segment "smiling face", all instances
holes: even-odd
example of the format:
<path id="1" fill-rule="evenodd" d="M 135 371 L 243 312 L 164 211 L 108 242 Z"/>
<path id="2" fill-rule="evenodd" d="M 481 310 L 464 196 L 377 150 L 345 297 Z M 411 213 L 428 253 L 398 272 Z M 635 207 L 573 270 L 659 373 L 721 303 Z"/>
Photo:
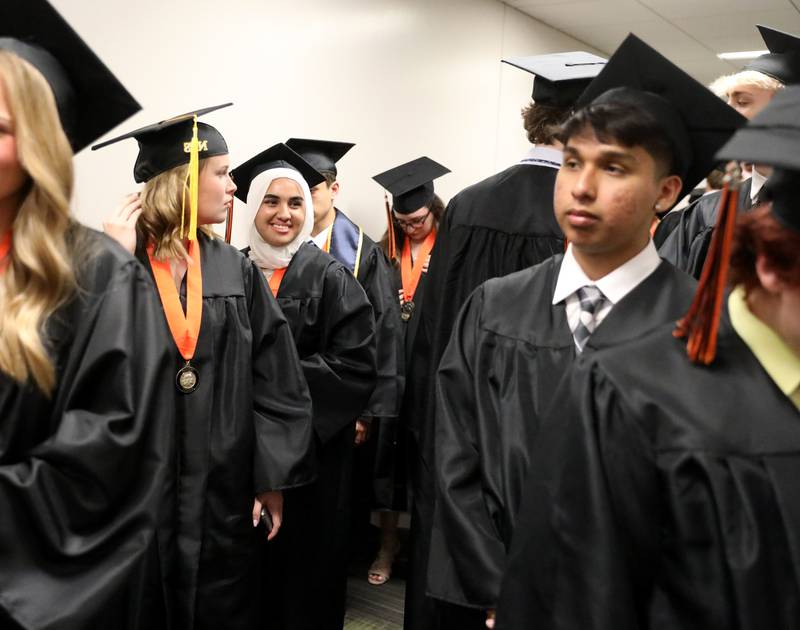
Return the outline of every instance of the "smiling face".
<path id="1" fill-rule="evenodd" d="M 198 207 L 198 224 L 203 225 L 223 223 L 226 219 L 228 206 L 233 202 L 233 196 L 237 188 L 229 174 L 230 162 L 229 154 L 207 158 L 202 166 L 199 178 Z"/>
<path id="2" fill-rule="evenodd" d="M 605 142 L 600 141 L 591 128 L 587 127 L 567 140 L 564 150 L 564 161 L 556 180 L 554 199 L 556 218 L 567 239 L 572 243 L 575 253 L 595 257 L 606 257 L 612 265 L 622 264 L 644 248 L 647 243 L 656 205 L 665 210 L 673 204 L 681 187 L 680 177 L 663 175 L 664 168 L 641 146 L 626 147 L 609 140 Z"/>
<path id="3" fill-rule="evenodd" d="M 16 209 L 19 205 L 21 193 L 27 180 L 27 176 L 19 161 L 16 138 L 14 131 L 14 123 L 6 95 L 3 80 L 0 76 L 0 208 Z"/>
<path id="4" fill-rule="evenodd" d="M 272 181 L 265 194 L 255 218 L 255 226 L 262 239 L 270 245 L 278 247 L 286 246 L 296 238 L 302 229 L 306 213 L 305 200 L 301 189 L 297 182 L 287 178 L 277 178 Z"/>

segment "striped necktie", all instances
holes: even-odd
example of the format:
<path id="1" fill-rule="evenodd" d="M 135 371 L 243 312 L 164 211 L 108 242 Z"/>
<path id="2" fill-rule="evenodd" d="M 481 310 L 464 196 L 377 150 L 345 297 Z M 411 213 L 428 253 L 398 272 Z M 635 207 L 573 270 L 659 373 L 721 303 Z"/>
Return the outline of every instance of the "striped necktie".
<path id="1" fill-rule="evenodd" d="M 573 333 L 574 338 L 579 352 L 582 352 L 586 343 L 596 327 L 597 323 L 596 316 L 606 298 L 600 290 L 596 286 L 588 285 L 577 290 L 577 295 L 580 301 L 580 311 L 578 323 Z"/>

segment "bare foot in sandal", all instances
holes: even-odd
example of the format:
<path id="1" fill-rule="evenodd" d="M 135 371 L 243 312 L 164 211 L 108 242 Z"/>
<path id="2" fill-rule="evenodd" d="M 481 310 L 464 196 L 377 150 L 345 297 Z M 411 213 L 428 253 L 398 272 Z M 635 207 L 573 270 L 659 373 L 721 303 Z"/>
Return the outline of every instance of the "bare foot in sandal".
<path id="1" fill-rule="evenodd" d="M 388 547 L 382 546 L 377 555 L 368 572 L 368 582 L 373 585 L 381 585 L 386 583 L 390 578 L 394 559 L 399 549 L 400 545 L 399 541 L 395 540 Z"/>

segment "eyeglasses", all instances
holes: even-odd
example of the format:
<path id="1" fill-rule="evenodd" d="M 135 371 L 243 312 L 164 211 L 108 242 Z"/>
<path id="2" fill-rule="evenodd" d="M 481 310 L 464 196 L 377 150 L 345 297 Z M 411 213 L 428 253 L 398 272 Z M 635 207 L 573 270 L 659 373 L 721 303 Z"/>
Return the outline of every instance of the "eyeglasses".
<path id="1" fill-rule="evenodd" d="M 394 215 L 394 220 L 396 224 L 400 229 L 405 230 L 412 230 L 421 227 L 427 219 L 431 213 L 430 209 L 426 214 L 422 216 L 407 220 L 403 220 L 398 218 Z"/>

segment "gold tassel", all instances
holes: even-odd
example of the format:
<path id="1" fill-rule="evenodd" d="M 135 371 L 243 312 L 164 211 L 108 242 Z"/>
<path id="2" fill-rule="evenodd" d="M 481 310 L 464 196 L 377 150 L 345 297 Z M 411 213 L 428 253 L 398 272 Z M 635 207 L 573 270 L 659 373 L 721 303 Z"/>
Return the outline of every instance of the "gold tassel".
<path id="1" fill-rule="evenodd" d="M 181 237 L 186 238 L 190 241 L 196 240 L 198 204 L 199 178 L 199 143 L 197 121 L 197 117 L 195 114 L 193 124 L 193 131 L 192 138 L 189 144 L 189 152 L 190 156 L 189 167 L 186 178 L 186 184 L 188 182 L 189 192 L 190 215 L 188 232 L 185 232 L 185 206 L 186 196 L 183 197 L 181 217 Z"/>

